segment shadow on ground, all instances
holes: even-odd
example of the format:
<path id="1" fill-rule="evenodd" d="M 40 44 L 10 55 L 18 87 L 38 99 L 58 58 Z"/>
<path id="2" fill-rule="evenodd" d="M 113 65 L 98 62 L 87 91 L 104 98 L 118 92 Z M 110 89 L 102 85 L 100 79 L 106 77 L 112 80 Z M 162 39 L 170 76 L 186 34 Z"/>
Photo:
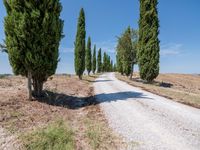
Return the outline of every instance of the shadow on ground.
<path id="1" fill-rule="evenodd" d="M 35 98 L 37 101 L 51 105 L 56 106 L 65 107 L 71 109 L 77 109 L 92 105 L 96 105 L 102 103 L 116 101 L 121 101 L 126 100 L 130 98 L 137 100 L 138 98 L 149 99 L 150 99 L 141 93 L 129 91 L 127 92 L 109 93 L 98 94 L 98 95 L 86 97 L 80 97 L 65 95 L 65 94 L 48 91 L 44 91 L 44 96 L 40 98 Z"/>
<path id="2" fill-rule="evenodd" d="M 152 83 L 148 83 L 141 79 L 137 77 L 138 78 L 134 78 L 131 80 L 139 83 L 148 84 L 150 84 L 161 87 L 170 88 L 174 85 L 173 84 L 159 81 L 153 81 Z"/>
<path id="3" fill-rule="evenodd" d="M 100 82 L 109 82 L 114 80 L 100 80 L 92 81 L 84 79 L 86 80 L 86 81 L 95 83 Z"/>

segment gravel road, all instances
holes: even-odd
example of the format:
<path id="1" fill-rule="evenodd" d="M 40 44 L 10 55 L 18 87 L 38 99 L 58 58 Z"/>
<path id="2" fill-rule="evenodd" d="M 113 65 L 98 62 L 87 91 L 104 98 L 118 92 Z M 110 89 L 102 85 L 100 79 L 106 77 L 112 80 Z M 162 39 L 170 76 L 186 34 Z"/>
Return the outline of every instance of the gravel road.
<path id="1" fill-rule="evenodd" d="M 126 141 L 132 143 L 138 143 L 134 149 L 145 150 L 200 150 L 200 110 L 192 107 L 181 104 L 145 91 L 135 87 L 131 86 L 126 83 L 119 80 L 115 78 L 114 73 L 108 73 L 102 75 L 98 78 L 94 84 L 95 92 L 97 100 L 101 103 L 101 108 L 105 114 L 110 126 L 118 133 L 125 138 Z"/>

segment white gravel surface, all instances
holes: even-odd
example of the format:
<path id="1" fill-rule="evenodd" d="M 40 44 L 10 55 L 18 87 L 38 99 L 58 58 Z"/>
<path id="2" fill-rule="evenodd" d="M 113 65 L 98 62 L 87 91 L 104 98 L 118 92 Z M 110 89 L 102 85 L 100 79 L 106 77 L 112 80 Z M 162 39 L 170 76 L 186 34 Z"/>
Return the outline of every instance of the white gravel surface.
<path id="1" fill-rule="evenodd" d="M 101 102 L 101 107 L 105 114 L 108 120 L 109 124 L 114 130 L 116 132 L 123 136 L 127 142 L 133 142 L 139 144 L 133 149 L 146 150 L 200 150 L 200 110 L 195 108 L 178 103 L 134 87 L 127 84 L 115 78 L 114 73 L 108 73 L 99 77 L 94 84 L 96 97 L 99 102 Z"/>

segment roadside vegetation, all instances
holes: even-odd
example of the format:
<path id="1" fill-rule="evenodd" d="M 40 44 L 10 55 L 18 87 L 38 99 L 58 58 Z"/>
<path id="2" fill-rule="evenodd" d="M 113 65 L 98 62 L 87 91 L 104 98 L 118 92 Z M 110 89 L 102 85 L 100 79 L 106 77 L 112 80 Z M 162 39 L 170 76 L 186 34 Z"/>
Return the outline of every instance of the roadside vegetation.
<path id="1" fill-rule="evenodd" d="M 75 141 L 74 134 L 71 128 L 69 128 L 67 124 L 62 120 L 61 120 L 47 126 L 47 127 L 40 129 L 35 130 L 37 131 L 33 131 L 33 132 L 23 136 L 22 138 L 24 142 L 24 147 L 28 150 L 56 150 L 54 149 L 61 150 L 74 150 L 75 148 Z"/>

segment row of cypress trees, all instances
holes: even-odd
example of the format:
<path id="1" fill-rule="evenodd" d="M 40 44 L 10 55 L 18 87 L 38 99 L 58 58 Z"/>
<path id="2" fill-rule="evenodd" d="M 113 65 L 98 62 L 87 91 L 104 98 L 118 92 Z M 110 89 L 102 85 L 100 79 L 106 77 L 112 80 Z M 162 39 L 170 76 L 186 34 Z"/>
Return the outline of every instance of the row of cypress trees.
<path id="1" fill-rule="evenodd" d="M 151 82 L 158 76 L 159 72 L 159 51 L 160 51 L 158 35 L 159 35 L 159 21 L 158 17 L 157 4 L 158 4 L 157 0 L 140 0 L 140 11 L 139 30 L 139 34 L 137 35 L 136 31 L 131 29 L 129 26 L 124 33 L 118 38 L 117 53 L 117 70 L 122 74 L 129 76 L 132 78 L 134 64 L 137 62 L 139 66 L 140 78 L 148 82 Z"/>
<path id="2" fill-rule="evenodd" d="M 47 81 L 48 77 L 55 73 L 59 59 L 59 48 L 60 42 L 63 37 L 63 29 L 64 21 L 59 17 L 62 10 L 62 6 L 59 0 L 44 0 L 46 1 L 36 0 L 27 1 L 19 0 L 3 0 L 7 13 L 4 21 L 5 35 L 5 41 L 6 49 L 3 45 L 1 48 L 8 53 L 10 63 L 15 74 L 25 76 L 28 78 L 29 99 L 33 96 L 41 97 L 44 82 Z M 137 49 L 137 59 L 140 70 L 140 75 L 142 79 L 150 82 L 159 75 L 159 41 L 158 37 L 159 31 L 159 24 L 157 6 L 157 0 L 140 0 L 139 39 Z M 97 63 L 96 60 L 96 46 L 93 56 L 91 54 L 91 38 L 88 39 L 87 48 L 87 54 L 86 49 L 85 39 L 86 37 L 85 24 L 85 14 L 83 9 L 81 9 L 78 21 L 75 45 L 75 60 L 74 62 L 76 75 L 81 79 L 86 67 L 88 73 L 98 71 L 96 72 L 108 71 L 112 63 L 107 55 L 103 55 L 106 61 L 102 62 L 102 53 L 101 48 L 98 52 Z M 124 54 L 131 56 L 126 59 L 122 58 L 126 55 L 117 54 L 117 60 L 122 60 L 123 72 L 127 75 L 131 72 L 131 67 L 136 62 L 131 58 L 135 58 L 134 53 L 129 52 L 131 46 L 127 44 L 126 46 L 129 51 L 124 51 Z M 119 38 L 119 43 L 125 41 L 131 41 L 130 38 L 131 32 L 129 27 L 120 40 Z M 119 44 L 120 49 L 125 45 Z M 118 68 L 120 66 L 118 61 Z M 91 66 L 91 64 L 97 64 L 95 65 Z M 31 91 L 33 86 L 33 92 Z M 91 62 L 91 57 L 93 58 Z"/>
<path id="3" fill-rule="evenodd" d="M 80 80 L 81 78 L 82 80 L 82 76 L 86 68 L 89 76 L 91 71 L 92 71 L 94 75 L 96 71 L 96 68 L 98 73 L 103 72 L 113 71 L 113 63 L 110 57 L 105 52 L 104 54 L 103 63 L 102 60 L 102 52 L 101 48 L 99 49 L 97 59 L 96 58 L 96 45 L 94 45 L 93 55 L 92 56 L 91 43 L 91 37 L 88 37 L 86 49 L 85 46 L 86 31 L 85 26 L 85 15 L 84 10 L 85 9 L 81 8 L 78 20 L 76 37 L 75 44 L 75 58 L 74 63 L 76 75 L 78 75 Z"/>
<path id="4" fill-rule="evenodd" d="M 110 72 L 114 71 L 114 67 L 113 62 L 110 57 L 106 52 L 104 52 L 103 61 L 102 68 L 102 72 Z"/>

